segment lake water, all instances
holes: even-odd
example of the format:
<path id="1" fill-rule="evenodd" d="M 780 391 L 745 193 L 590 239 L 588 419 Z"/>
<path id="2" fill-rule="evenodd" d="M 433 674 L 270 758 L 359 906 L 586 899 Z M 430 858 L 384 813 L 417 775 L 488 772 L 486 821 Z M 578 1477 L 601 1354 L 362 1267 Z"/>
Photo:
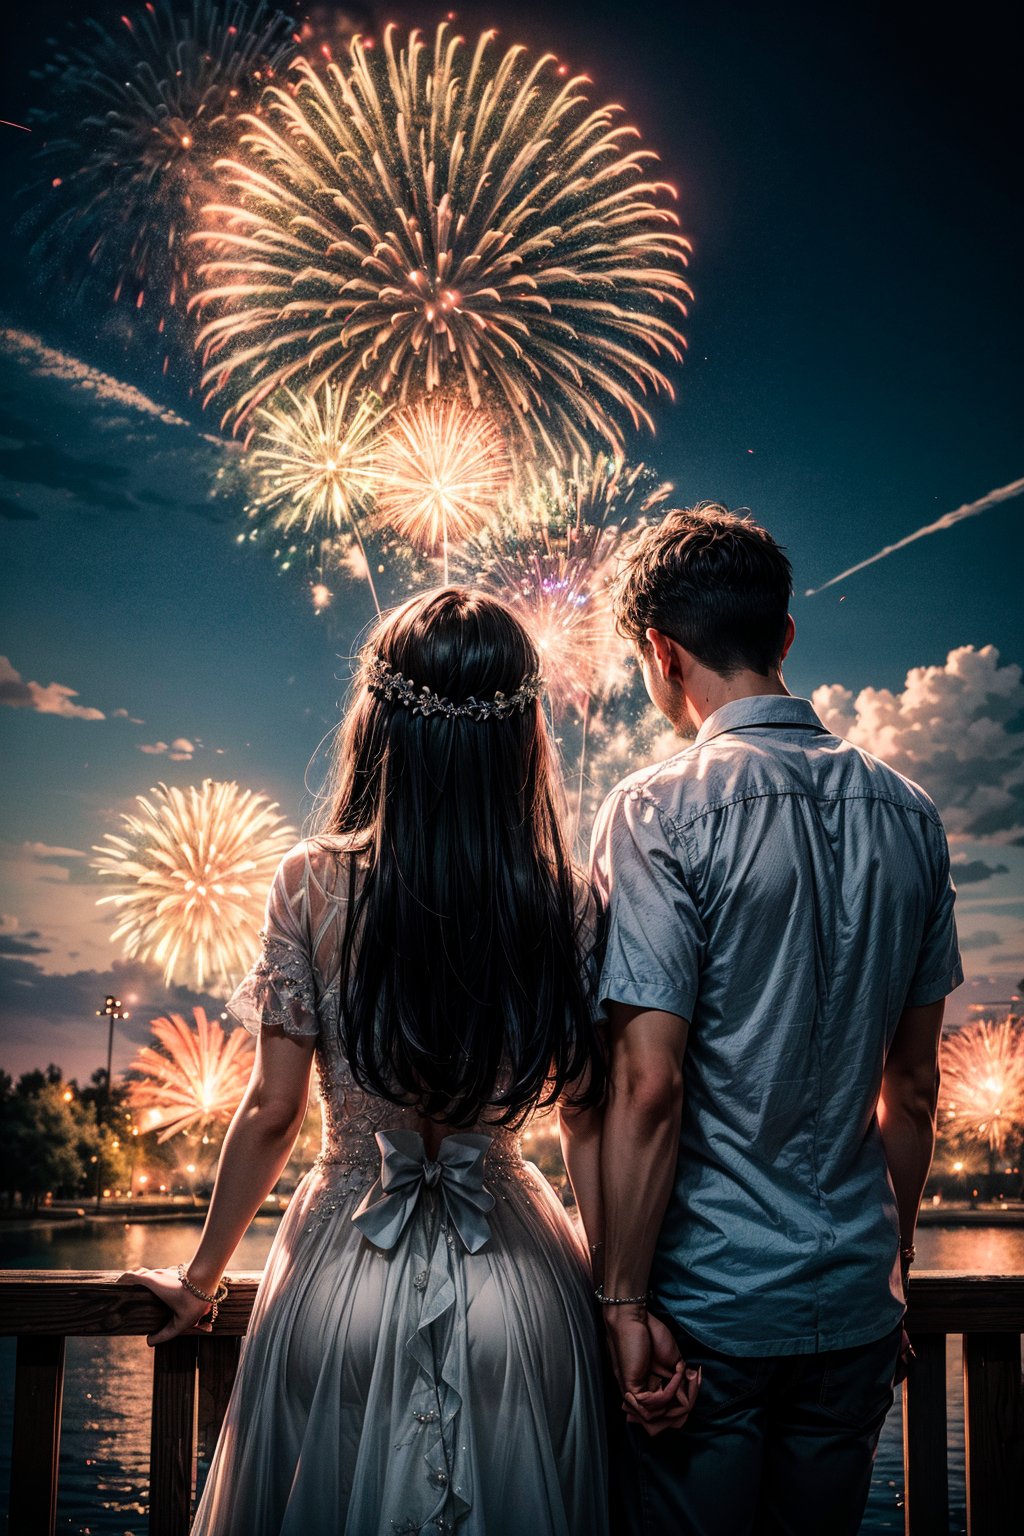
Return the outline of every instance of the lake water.
<path id="1" fill-rule="evenodd" d="M 75 1536 L 145 1536 L 152 1353 L 143 1338 L 107 1339 L 71 1338 L 67 1348 L 57 1529 Z M 0 1268 L 117 1269 L 170 1265 L 189 1253 L 202 1226 L 200 1220 L 159 1223 L 132 1223 L 91 1230 L 70 1230 L 59 1225 L 22 1232 L 0 1231 Z M 993 1274 L 1024 1273 L 1024 1227 L 926 1227 L 917 1234 L 919 1268 Z M 902 1424 L 898 1394 L 880 1441 L 864 1532 L 902 1531 Z M 951 1532 L 965 1531 L 962 1375 L 958 1339 L 950 1339 L 947 1352 L 948 1416 L 950 1430 Z M 15 1340 L 0 1338 L 0 1500 L 5 1526 L 10 1453 Z M 277 1226 L 277 1216 L 258 1217 L 232 1258 L 232 1270 L 262 1268 Z"/>

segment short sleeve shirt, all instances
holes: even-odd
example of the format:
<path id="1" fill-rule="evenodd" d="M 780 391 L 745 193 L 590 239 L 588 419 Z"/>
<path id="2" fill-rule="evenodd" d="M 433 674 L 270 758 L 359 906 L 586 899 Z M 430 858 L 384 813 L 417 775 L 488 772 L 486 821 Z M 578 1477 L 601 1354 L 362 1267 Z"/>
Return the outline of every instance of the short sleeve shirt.
<path id="1" fill-rule="evenodd" d="M 876 1114 L 885 1058 L 903 1007 L 939 1001 L 962 981 L 947 840 L 937 811 L 924 791 L 877 759 L 827 731 L 806 699 L 769 695 L 732 701 L 708 717 L 694 742 L 669 761 L 626 778 L 605 801 L 595 825 L 591 869 L 609 919 L 599 992 L 602 1000 L 667 1011 L 689 1020 L 678 1170 L 655 1253 L 651 1287 L 663 1308 L 702 1342 L 733 1355 L 806 1354 L 865 1343 L 890 1331 L 904 1312 L 898 1265 L 898 1216 Z"/>

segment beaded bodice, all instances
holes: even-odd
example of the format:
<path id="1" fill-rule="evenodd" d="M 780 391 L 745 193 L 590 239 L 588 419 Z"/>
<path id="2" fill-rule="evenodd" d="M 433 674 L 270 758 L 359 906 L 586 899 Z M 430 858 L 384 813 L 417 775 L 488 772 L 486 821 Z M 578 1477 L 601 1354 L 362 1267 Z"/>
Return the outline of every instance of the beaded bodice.
<path id="1" fill-rule="evenodd" d="M 374 1134 L 388 1130 L 416 1130 L 429 1133 L 429 1125 L 414 1107 L 402 1107 L 362 1089 L 354 1080 L 339 1039 L 339 955 L 352 892 L 348 861 L 356 857 L 347 838 L 321 837 L 298 844 L 281 862 L 268 898 L 258 958 L 227 1004 L 228 1011 L 254 1035 L 267 1025 L 297 1036 L 314 1036 L 317 1086 L 322 1116 L 321 1150 L 316 1162 L 321 1168 L 349 1169 L 360 1176 L 379 1165 L 380 1156 Z M 486 1162 L 496 1171 L 500 1162 L 521 1158 L 519 1135 L 483 1120 L 471 1128 L 493 1138 Z"/>

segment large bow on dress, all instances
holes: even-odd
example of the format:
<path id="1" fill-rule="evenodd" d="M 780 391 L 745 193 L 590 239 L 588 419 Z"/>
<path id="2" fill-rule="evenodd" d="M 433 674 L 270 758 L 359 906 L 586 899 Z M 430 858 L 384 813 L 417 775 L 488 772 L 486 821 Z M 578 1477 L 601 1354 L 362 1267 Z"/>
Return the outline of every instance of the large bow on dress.
<path id="1" fill-rule="evenodd" d="M 386 1250 L 394 1248 L 411 1219 L 423 1190 L 437 1189 L 450 1222 L 469 1253 L 476 1254 L 490 1238 L 490 1227 L 485 1215 L 494 1207 L 494 1197 L 483 1185 L 483 1162 L 492 1137 L 474 1133 L 449 1134 L 441 1142 L 435 1159 L 428 1157 L 422 1137 L 418 1132 L 396 1129 L 374 1135 L 382 1156 L 381 1173 L 356 1210 L 351 1220 L 376 1247 Z"/>

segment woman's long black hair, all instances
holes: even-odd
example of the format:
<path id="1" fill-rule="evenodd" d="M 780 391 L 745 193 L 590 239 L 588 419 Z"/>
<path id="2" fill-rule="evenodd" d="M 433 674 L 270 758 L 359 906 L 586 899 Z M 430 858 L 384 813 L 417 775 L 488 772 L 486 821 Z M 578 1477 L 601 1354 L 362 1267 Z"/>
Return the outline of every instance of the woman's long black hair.
<path id="1" fill-rule="evenodd" d="M 374 1093 L 458 1128 L 486 1119 L 511 1127 L 567 1091 L 578 1102 L 595 1102 L 604 1087 L 603 1053 L 587 982 L 594 937 L 586 879 L 572 866 L 560 817 L 560 785 L 554 751 L 539 699 L 501 720 L 423 716 L 368 687 L 367 668 L 376 655 L 399 673 L 454 703 L 512 695 L 539 666 L 537 652 L 522 625 L 502 602 L 480 592 L 451 587 L 414 598 L 378 620 L 364 649 L 352 702 L 338 736 L 319 833 L 348 834 L 366 850 L 365 875 L 353 892 L 341 949 L 340 1039 L 356 1081 Z"/>

